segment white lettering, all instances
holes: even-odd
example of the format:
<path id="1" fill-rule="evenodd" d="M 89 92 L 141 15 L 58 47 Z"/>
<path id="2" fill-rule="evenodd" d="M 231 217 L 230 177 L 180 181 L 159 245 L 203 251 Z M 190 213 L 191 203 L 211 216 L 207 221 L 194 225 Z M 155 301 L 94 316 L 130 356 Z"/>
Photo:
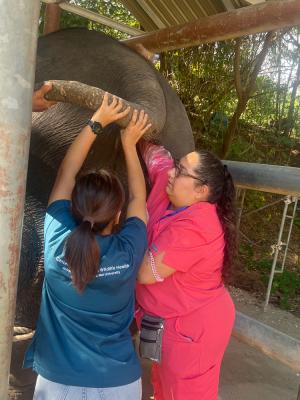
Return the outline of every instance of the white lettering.
<path id="1" fill-rule="evenodd" d="M 120 275 L 122 270 L 126 270 L 131 266 L 128 264 L 123 264 L 121 265 L 112 265 L 104 267 L 100 267 L 99 273 L 96 276 L 96 278 L 115 275 Z M 57 256 L 56 260 L 58 263 L 63 265 L 62 269 L 70 274 L 71 274 L 71 272 L 66 261 L 61 258 Z"/>

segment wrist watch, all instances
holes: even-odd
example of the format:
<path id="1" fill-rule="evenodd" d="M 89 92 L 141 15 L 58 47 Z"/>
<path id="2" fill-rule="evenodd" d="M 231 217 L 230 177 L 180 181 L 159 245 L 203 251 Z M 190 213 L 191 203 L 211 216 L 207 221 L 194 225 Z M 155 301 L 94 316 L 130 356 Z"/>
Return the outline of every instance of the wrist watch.
<path id="1" fill-rule="evenodd" d="M 90 126 L 92 131 L 95 135 L 99 135 L 104 133 L 103 127 L 100 122 L 94 121 L 90 119 L 89 119 L 87 123 L 88 126 Z"/>

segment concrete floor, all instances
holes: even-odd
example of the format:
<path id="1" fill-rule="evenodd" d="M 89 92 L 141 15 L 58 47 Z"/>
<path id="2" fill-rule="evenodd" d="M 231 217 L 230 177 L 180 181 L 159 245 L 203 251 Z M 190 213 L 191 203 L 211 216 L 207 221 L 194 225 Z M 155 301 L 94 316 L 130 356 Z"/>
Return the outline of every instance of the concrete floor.
<path id="1" fill-rule="evenodd" d="M 273 360 L 259 351 L 233 338 L 225 354 L 221 372 L 219 396 L 219 400 L 299 400 L 298 395 L 300 380 L 300 375 L 277 361 Z M 148 400 L 152 398 L 152 390 L 150 380 L 150 365 L 147 361 L 143 361 L 143 400 Z"/>

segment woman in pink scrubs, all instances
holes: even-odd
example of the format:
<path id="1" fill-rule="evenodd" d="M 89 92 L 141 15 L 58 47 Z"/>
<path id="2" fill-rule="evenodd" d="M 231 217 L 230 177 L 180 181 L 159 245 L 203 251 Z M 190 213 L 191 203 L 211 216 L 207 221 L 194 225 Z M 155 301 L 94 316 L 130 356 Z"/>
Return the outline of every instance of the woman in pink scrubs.
<path id="1" fill-rule="evenodd" d="M 230 338 L 235 316 L 234 305 L 223 283 L 229 275 L 236 251 L 236 225 L 235 192 L 231 176 L 227 169 L 216 156 L 206 151 L 194 152 L 190 153 L 175 163 L 163 147 L 143 142 L 141 149 L 148 170 L 152 188 L 147 204 L 149 213 L 148 232 L 149 248 L 138 276 L 137 295 L 137 322 L 146 314 L 164 318 L 164 327 L 161 362 L 152 364 L 152 380 L 155 400 L 217 400 L 219 376 L 222 359 Z"/>

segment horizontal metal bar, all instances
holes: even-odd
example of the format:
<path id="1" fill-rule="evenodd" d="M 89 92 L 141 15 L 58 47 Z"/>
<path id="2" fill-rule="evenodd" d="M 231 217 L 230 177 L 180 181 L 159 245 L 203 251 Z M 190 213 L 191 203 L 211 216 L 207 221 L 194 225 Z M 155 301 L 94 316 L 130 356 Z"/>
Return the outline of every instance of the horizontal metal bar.
<path id="1" fill-rule="evenodd" d="M 225 160 L 224 162 L 228 167 L 233 177 L 235 183 L 237 187 L 241 188 L 261 191 L 265 192 L 296 196 L 296 197 L 300 197 L 300 168 L 282 166 L 232 161 Z"/>
<path id="2" fill-rule="evenodd" d="M 268 204 L 257 209 L 255 209 L 243 214 L 243 217 L 245 217 L 257 212 L 259 212 L 274 205 L 284 201 L 284 197 L 280 199 L 279 199 Z"/>
<path id="3" fill-rule="evenodd" d="M 66 11 L 74 14 L 79 15 L 90 20 L 110 27 L 117 30 L 128 34 L 131 36 L 138 36 L 144 33 L 144 32 L 138 29 L 129 26 L 120 22 L 118 22 L 110 18 L 91 11 L 75 5 L 69 3 L 65 1 L 47 0 L 43 0 L 43 2 L 48 3 L 54 3 L 58 4 L 60 8 Z"/>

